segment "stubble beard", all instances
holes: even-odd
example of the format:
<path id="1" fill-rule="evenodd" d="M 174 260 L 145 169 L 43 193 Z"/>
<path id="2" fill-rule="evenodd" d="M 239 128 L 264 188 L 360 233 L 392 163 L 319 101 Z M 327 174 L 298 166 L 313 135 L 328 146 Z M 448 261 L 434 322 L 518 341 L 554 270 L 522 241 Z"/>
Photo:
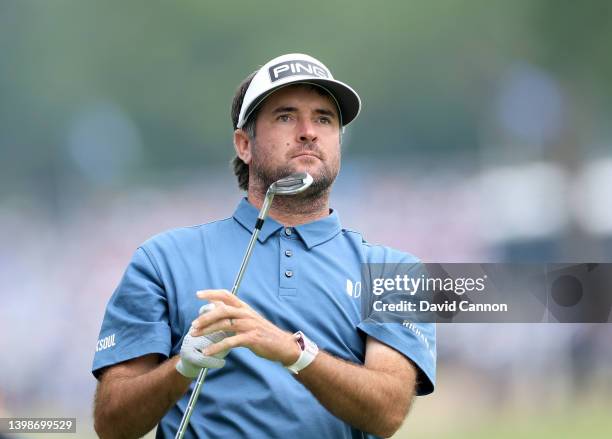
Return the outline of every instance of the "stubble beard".
<path id="1" fill-rule="evenodd" d="M 275 208 L 292 212 L 300 212 L 313 211 L 323 205 L 327 204 L 332 186 L 339 171 L 339 164 L 333 169 L 327 162 L 323 162 L 316 175 L 312 175 L 313 181 L 310 187 L 303 192 L 292 196 L 284 197 L 276 197 L 274 202 Z M 267 165 L 270 161 L 268 156 L 258 147 L 257 141 L 253 138 L 253 154 L 251 162 L 249 165 L 249 173 L 252 175 L 254 188 L 263 197 L 269 186 L 280 179 L 288 176 L 298 171 L 294 167 L 288 164 L 276 168 L 272 168 Z"/>

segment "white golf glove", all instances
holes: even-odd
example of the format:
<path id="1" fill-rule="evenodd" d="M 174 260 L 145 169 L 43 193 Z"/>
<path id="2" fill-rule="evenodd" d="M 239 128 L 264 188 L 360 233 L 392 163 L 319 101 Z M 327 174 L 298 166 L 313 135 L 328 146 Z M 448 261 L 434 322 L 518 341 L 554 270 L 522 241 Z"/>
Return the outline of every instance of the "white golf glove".
<path id="1" fill-rule="evenodd" d="M 218 331 L 207 335 L 194 337 L 187 333 L 184 338 L 180 352 L 180 359 L 176 366 L 176 370 L 184 376 L 188 378 L 196 378 L 202 368 L 222 368 L 225 364 L 225 358 L 230 350 L 226 350 L 212 356 L 206 356 L 201 352 L 212 344 L 219 342 L 225 338 L 234 334 L 230 332 L 222 331 Z M 199 311 L 200 315 L 206 313 L 214 308 L 214 304 L 210 303 L 201 307 Z"/>

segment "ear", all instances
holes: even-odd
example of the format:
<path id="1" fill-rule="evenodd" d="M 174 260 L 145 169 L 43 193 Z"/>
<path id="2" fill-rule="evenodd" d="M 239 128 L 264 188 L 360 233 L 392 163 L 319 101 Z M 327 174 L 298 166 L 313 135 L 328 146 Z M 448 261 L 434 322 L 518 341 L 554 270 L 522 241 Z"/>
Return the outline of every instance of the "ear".
<path id="1" fill-rule="evenodd" d="M 235 129 L 233 138 L 236 154 L 244 163 L 248 165 L 252 159 L 251 142 L 246 132 L 241 129 Z"/>

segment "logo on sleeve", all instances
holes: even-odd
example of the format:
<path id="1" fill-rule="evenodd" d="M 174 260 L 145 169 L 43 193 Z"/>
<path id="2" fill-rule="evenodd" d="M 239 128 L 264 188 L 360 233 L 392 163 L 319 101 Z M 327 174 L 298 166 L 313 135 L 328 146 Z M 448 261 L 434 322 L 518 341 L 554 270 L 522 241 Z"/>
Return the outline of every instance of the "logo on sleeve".
<path id="1" fill-rule="evenodd" d="M 268 69 L 271 82 L 274 82 L 281 79 L 292 76 L 309 76 L 315 78 L 330 78 L 327 70 L 318 64 L 303 60 L 290 60 L 272 66 Z"/>
<path id="2" fill-rule="evenodd" d="M 115 333 L 112 334 L 103 338 L 99 340 L 98 341 L 96 345 L 96 352 L 98 352 L 115 346 Z"/>

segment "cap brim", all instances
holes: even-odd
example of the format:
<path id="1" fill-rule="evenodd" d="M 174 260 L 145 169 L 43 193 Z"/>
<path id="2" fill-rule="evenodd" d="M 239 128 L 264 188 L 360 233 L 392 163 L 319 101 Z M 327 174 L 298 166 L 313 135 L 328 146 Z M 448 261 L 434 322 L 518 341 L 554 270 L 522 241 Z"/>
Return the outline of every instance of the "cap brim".
<path id="1" fill-rule="evenodd" d="M 308 78 L 306 79 L 296 80 L 285 83 L 271 89 L 253 101 L 245 115 L 245 120 L 247 120 L 256 108 L 269 96 L 280 89 L 288 86 L 302 83 L 307 84 L 312 84 L 320 87 L 327 91 L 335 100 L 341 114 L 341 122 L 342 126 L 346 126 L 358 116 L 361 106 L 361 102 L 357 93 L 348 85 L 336 80 L 319 78 Z"/>

